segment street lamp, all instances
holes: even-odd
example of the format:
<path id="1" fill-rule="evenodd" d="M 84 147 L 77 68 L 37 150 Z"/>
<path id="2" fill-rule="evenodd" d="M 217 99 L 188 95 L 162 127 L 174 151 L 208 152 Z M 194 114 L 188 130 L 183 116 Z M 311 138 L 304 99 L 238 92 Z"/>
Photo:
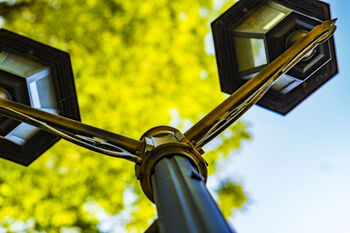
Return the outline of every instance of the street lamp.
<path id="1" fill-rule="evenodd" d="M 0 96 L 13 101 L 24 104 L 43 111 L 57 114 L 77 120 L 80 120 L 79 112 L 73 76 L 70 61 L 69 54 L 3 29 L 0 29 Z M 32 162 L 45 151 L 58 141 L 59 137 L 39 129 L 29 124 L 21 122 L 2 116 L 0 120 L 0 157 L 5 158 L 24 165 L 28 165 Z"/>
<path id="2" fill-rule="evenodd" d="M 241 0 L 215 20 L 212 24 L 220 81 L 222 91 L 231 94 L 270 63 L 321 22 L 330 19 L 330 12 L 329 5 L 321 1 L 269 0 L 256 1 L 252 0 Z M 338 72 L 333 37 L 310 52 L 297 64 L 275 82 L 271 89 L 257 104 L 284 115 L 290 111 L 298 104 Z"/>
<path id="3" fill-rule="evenodd" d="M 3 69 L 12 77 L 6 79 L 0 90 L 0 115 L 8 117 L 5 121 L 24 122 L 45 131 L 35 132 L 34 136 L 45 133 L 55 139 L 47 143 L 47 137 L 36 138 L 44 146 L 32 148 L 34 155 L 13 153 L 12 148 L 7 146 L 11 140 L 5 134 L 0 141 L 3 157 L 26 165 L 37 157 L 60 137 L 83 147 L 111 156 L 126 159 L 135 163 L 135 175 L 140 181 L 141 187 L 148 199 L 156 204 L 159 217 L 146 232 L 188 233 L 193 232 L 213 233 L 218 232 L 235 232 L 227 223 L 205 185 L 207 178 L 207 163 L 202 156 L 204 152 L 202 147 L 222 132 L 262 98 L 269 98 L 268 90 L 276 91 L 276 84 L 285 78 L 285 74 L 292 75 L 291 71 L 304 62 L 316 61 L 314 56 L 327 56 L 318 45 L 324 46 L 335 31 L 335 20 L 327 20 L 321 23 L 310 20 L 316 24 L 309 33 L 305 30 L 295 30 L 286 37 L 283 53 L 272 61 L 259 47 L 267 44 L 259 36 L 255 37 L 240 38 L 241 33 L 234 37 L 229 37 L 231 41 L 238 41 L 236 52 L 244 45 L 249 45 L 247 51 L 247 64 L 240 63 L 236 68 L 244 71 L 252 69 L 257 74 L 248 80 L 244 80 L 228 98 L 184 133 L 174 128 L 166 126 L 155 127 L 146 132 L 139 140 L 132 139 L 81 123 L 73 119 L 79 119 L 72 76 L 65 80 L 53 72 L 49 72 L 52 82 L 44 86 L 38 83 L 37 79 L 31 78 L 35 69 L 34 76 L 38 76 L 36 70 L 58 70 L 59 64 L 54 62 L 57 55 L 68 57 L 64 53 L 6 31 L 0 31 L 0 40 L 2 50 L 13 57 L 13 62 Z M 252 20 L 251 16 L 269 10 L 266 8 L 276 8 L 288 13 L 288 9 L 284 9 L 282 3 L 288 1 L 264 1 L 242 0 L 238 7 L 247 15 L 243 19 Z M 235 6 L 213 23 L 214 35 L 216 39 L 217 50 L 232 56 L 235 47 L 217 41 L 220 36 L 227 36 L 224 22 L 235 22 L 237 16 L 230 14 L 236 11 Z M 288 92 L 278 94 L 292 96 L 301 87 L 305 86 L 319 87 L 328 77 L 318 77 L 313 81 L 313 74 L 305 74 L 303 83 L 294 87 Z M 17 97 L 8 85 L 12 80 L 27 80 L 21 87 L 28 91 L 23 100 Z M 61 94 L 66 93 L 66 89 L 71 91 L 75 111 L 67 112 Z M 328 59 L 322 60 L 321 68 L 313 67 L 314 64 L 306 66 L 315 70 L 315 74 L 336 61 L 332 56 Z M 230 82 L 221 70 L 225 57 L 218 54 L 218 62 L 221 81 Z M 50 109 L 42 108 L 41 90 L 46 99 L 52 97 Z M 279 25 L 278 21 L 283 22 L 283 15 L 271 19 L 268 29 Z M 18 51 L 7 45 L 7 36 L 17 43 Z M 30 137 L 23 145 L 15 141 L 10 142 L 21 148 L 31 141 Z M 286 107 L 280 108 L 276 105 L 272 105 L 272 109 L 282 112 Z M 31 82 L 36 82 L 36 91 L 32 92 Z M 70 67 L 65 59 L 65 67 L 71 75 Z M 297 102 L 288 103 L 289 111 Z M 276 98 L 272 100 L 284 102 L 284 98 Z M 52 58 L 45 50 L 56 54 Z M 311 92 L 305 92 L 303 99 Z M 47 93 L 48 88 L 54 92 Z M 300 102 L 300 96 L 295 97 Z M 266 10 L 259 10 L 262 6 Z M 242 28 L 246 24 L 241 22 Z M 329 47 L 334 46 L 331 41 Z M 302 79 L 301 76 L 292 77 Z M 54 101 L 55 97 L 61 101 Z M 261 7 L 255 10 L 255 6 Z M 257 60 L 255 54 L 259 54 Z M 14 130 L 9 128 L 10 133 Z"/>

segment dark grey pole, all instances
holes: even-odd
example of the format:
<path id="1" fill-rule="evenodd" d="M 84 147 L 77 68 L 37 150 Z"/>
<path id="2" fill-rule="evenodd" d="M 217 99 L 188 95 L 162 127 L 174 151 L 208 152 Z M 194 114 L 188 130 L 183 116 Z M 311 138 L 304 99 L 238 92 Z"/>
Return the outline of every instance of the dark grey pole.
<path id="1" fill-rule="evenodd" d="M 204 179 L 194 168 L 188 159 L 179 155 L 164 157 L 155 165 L 152 177 L 152 184 L 154 199 L 157 207 L 158 215 L 158 228 L 160 233 L 233 233 L 234 231 L 225 220 L 221 212 L 213 199 L 209 193 L 203 181 Z"/>

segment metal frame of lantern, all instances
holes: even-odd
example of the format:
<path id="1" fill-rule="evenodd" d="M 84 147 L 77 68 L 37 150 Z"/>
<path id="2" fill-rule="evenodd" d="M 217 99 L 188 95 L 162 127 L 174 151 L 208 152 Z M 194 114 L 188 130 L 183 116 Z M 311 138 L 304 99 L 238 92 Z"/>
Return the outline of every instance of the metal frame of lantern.
<path id="1" fill-rule="evenodd" d="M 76 120 L 80 120 L 80 116 L 69 54 L 59 50 L 11 32 L 4 29 L 0 29 L 0 87 L 6 90 L 10 95 L 11 100 L 39 109 L 64 116 Z M 28 165 L 40 155 L 58 141 L 59 137 L 33 127 L 28 124 L 13 120 L 6 117 L 0 117 L 0 156 L 13 161 L 24 165 Z"/>
<path id="2" fill-rule="evenodd" d="M 321 22 L 330 19 L 330 12 L 328 4 L 320 1 L 312 0 L 305 1 L 297 0 L 264 0 L 260 1 L 252 0 L 240 0 L 212 23 L 212 27 L 216 53 L 219 76 L 222 91 L 231 94 L 242 86 L 250 78 L 255 75 L 287 49 L 285 43 L 288 37 L 294 32 L 298 30 L 310 31 L 315 26 Z M 316 53 L 312 54 L 311 59 L 302 61 L 297 64 L 283 77 L 278 80 L 271 89 L 257 104 L 284 115 L 286 114 L 313 92 L 332 77 L 338 72 L 337 63 L 335 52 L 334 39 L 330 38 L 327 42 L 315 48 Z M 253 28 L 248 32 L 239 32 L 235 31 L 240 25 L 265 4 L 275 4 L 284 7 L 292 12 L 285 15 L 277 15 L 277 18 L 270 23 L 270 27 L 263 33 L 254 33 Z M 246 38 L 260 38 L 263 42 L 265 49 L 265 62 L 260 62 L 260 66 L 251 69 L 244 73 L 239 72 L 240 62 L 247 67 L 248 59 L 242 59 L 239 63 L 237 56 L 237 47 L 233 38 L 237 37 Z M 247 49 L 244 46 L 242 53 L 246 53 Z"/>

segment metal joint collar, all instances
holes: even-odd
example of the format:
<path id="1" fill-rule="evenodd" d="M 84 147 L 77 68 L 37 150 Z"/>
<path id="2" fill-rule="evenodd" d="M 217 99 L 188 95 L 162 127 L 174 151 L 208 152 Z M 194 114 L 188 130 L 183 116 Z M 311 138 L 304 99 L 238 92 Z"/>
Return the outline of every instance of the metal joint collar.
<path id="1" fill-rule="evenodd" d="M 135 166 L 135 171 L 136 177 L 140 180 L 141 186 L 148 199 L 154 202 L 151 180 L 151 176 L 153 175 L 153 169 L 157 162 L 163 158 L 178 155 L 185 157 L 190 160 L 192 164 L 204 179 L 205 183 L 207 179 L 207 163 L 201 155 L 205 152 L 200 148 L 197 148 L 178 130 L 174 128 L 166 126 L 161 126 L 150 129 L 141 138 L 144 142 L 144 146 L 142 154 L 140 156 L 143 161 Z"/>

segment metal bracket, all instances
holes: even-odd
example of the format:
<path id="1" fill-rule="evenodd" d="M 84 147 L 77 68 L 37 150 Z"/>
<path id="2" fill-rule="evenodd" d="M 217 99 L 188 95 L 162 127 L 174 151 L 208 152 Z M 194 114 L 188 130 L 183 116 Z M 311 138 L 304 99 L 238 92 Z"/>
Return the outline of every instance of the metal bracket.
<path id="1" fill-rule="evenodd" d="M 146 196 L 153 202 L 154 202 L 152 187 L 151 182 L 151 178 L 155 164 L 164 157 L 175 155 L 175 154 L 183 156 L 190 160 L 198 171 L 199 175 L 204 177 L 204 181 L 206 182 L 207 176 L 207 163 L 201 155 L 201 153 L 205 153 L 201 150 L 197 150 L 185 136 L 178 130 L 174 128 L 166 126 L 160 126 L 151 129 L 144 134 L 141 138 L 145 143 L 144 150 L 140 156 L 142 160 L 140 163 L 136 163 L 135 170 L 136 177 L 140 180 L 141 186 Z"/>

